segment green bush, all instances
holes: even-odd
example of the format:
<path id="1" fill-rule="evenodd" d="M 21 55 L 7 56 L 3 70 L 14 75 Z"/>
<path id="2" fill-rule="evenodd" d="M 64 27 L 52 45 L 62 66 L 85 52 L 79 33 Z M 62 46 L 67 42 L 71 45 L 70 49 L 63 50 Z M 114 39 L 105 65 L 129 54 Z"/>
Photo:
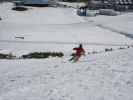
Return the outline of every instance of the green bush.
<path id="1" fill-rule="evenodd" d="M 0 59 L 2 59 L 7 58 L 7 54 L 0 54 Z"/>
<path id="2" fill-rule="evenodd" d="M 30 58 L 49 58 L 50 56 L 53 57 L 63 57 L 65 55 L 61 52 L 32 52 L 34 53 L 25 54 L 27 55 L 22 55 L 21 59 L 22 58 L 25 58 L 23 59 Z"/>
<path id="3" fill-rule="evenodd" d="M 16 57 L 13 55 L 11 54 L 13 53 L 5 54 L 0 53 L 0 59 L 12 59 Z"/>

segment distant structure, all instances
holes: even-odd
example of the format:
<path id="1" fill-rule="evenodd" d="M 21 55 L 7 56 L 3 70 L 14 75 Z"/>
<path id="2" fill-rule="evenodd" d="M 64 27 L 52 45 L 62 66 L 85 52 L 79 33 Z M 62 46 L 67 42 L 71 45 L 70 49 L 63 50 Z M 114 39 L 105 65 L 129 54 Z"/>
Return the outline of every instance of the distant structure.
<path id="1" fill-rule="evenodd" d="M 129 10 L 133 9 L 133 0 L 90 0 L 88 3 L 88 7 L 91 9 L 98 9 L 102 8 L 105 9 L 103 8 L 108 9 L 113 9 L 121 11 L 128 10 Z"/>
<path id="2" fill-rule="evenodd" d="M 48 6 L 50 4 L 50 0 L 23 0 L 23 4 L 25 5 L 32 6 L 41 6 L 39 7 L 43 6 L 41 7 L 45 6 Z"/>
<path id="3" fill-rule="evenodd" d="M 34 6 L 43 7 L 48 6 L 54 2 L 54 0 L 16 0 L 14 1 L 13 1 L 16 6 L 20 6 L 24 5 L 29 6 Z"/>

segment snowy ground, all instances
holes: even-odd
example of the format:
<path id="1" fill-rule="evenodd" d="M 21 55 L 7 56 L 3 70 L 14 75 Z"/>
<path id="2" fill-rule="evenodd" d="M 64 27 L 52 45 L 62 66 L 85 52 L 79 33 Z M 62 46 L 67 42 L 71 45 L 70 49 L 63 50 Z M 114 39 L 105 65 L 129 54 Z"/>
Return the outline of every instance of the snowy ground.
<path id="1" fill-rule="evenodd" d="M 0 21 L 0 52 L 12 52 L 15 54 L 20 55 L 24 53 L 36 51 L 61 51 L 66 54 L 63 58 L 35 59 L 24 60 L 20 59 L 16 60 L 0 60 L 0 100 L 133 100 L 133 67 L 132 69 L 133 63 L 132 61 L 133 57 L 133 48 L 124 49 L 124 50 L 115 49 L 121 47 L 126 44 L 131 45 L 133 42 L 132 38 L 127 37 L 119 33 L 121 32 L 131 34 L 132 34 L 132 28 L 133 20 L 132 21 L 133 13 L 128 13 L 118 16 L 111 17 L 107 16 L 100 16 L 94 17 L 84 18 L 77 16 L 75 10 L 72 8 L 55 8 L 51 7 L 41 8 L 31 8 L 27 11 L 23 12 L 19 12 L 13 11 L 11 9 L 13 5 L 9 3 L 0 4 L 0 17 L 2 17 L 2 21 Z M 83 43 L 85 48 L 86 52 L 103 50 L 106 48 L 112 48 L 117 50 L 110 52 L 104 52 L 97 54 L 91 54 L 81 58 L 79 62 L 75 63 L 68 62 L 69 56 L 71 54 L 73 46 L 77 46 L 78 43 Z M 16 38 L 14 37 L 24 37 L 24 39 Z"/>
<path id="2" fill-rule="evenodd" d="M 0 70 L 0 100 L 132 100 L 133 98 L 132 91 L 133 93 L 133 66 L 132 68 L 133 62 L 132 63 L 133 56 L 132 49 L 126 49 L 128 50 L 124 50 L 101 54 L 95 55 L 91 55 L 87 56 L 83 59 L 76 63 L 64 62 L 64 60 L 55 58 L 54 59 L 40 60 L 33 59 L 29 60 L 0 60 Z"/>
<path id="3" fill-rule="evenodd" d="M 133 20 L 133 13 L 131 12 L 128 13 L 121 13 L 121 15 L 112 17 L 113 16 L 97 16 L 94 18 L 95 17 L 90 18 L 86 18 L 87 20 L 93 22 L 95 24 L 104 28 L 107 28 L 109 30 L 110 28 L 110 30 L 119 32 L 124 33 L 128 35 L 129 34 L 131 34 L 131 38 L 133 38 L 133 32 L 132 34 L 133 28 L 132 29 L 133 22 L 132 18 Z"/>
<path id="4" fill-rule="evenodd" d="M 76 47 L 78 43 L 88 44 L 90 45 L 85 45 L 85 49 L 88 51 L 98 51 L 103 50 L 103 49 L 112 47 L 115 48 L 119 48 L 115 46 L 112 45 L 122 45 L 129 44 L 129 45 L 133 43 L 132 39 L 130 39 L 122 35 L 116 33 L 109 30 L 104 29 L 95 25 L 81 17 L 77 16 L 76 13 L 75 9 L 71 8 L 55 8 L 51 7 L 39 8 L 31 8 L 27 11 L 23 12 L 19 12 L 13 11 L 11 9 L 13 5 L 9 3 L 5 3 L 0 5 L 0 15 L 3 19 L 0 23 L 0 47 L 1 51 L 0 52 L 4 52 L 8 51 L 16 54 L 16 55 L 33 51 L 62 51 L 67 54 L 70 54 L 71 50 L 75 45 Z M 95 44 L 111 44 L 108 46 L 100 45 L 98 46 Z M 24 37 L 24 39 L 16 38 L 14 37 Z"/>

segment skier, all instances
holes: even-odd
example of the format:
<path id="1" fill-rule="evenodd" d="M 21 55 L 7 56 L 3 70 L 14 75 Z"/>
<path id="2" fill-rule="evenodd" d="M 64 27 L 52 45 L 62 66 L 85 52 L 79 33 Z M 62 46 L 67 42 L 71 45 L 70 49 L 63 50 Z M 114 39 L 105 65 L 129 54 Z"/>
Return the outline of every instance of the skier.
<path id="1" fill-rule="evenodd" d="M 76 52 L 72 54 L 72 58 L 68 60 L 70 61 L 74 60 L 72 61 L 77 62 L 82 55 L 86 56 L 85 55 L 85 51 L 82 46 L 82 44 L 79 44 L 79 47 L 78 47 L 72 49 Z"/>

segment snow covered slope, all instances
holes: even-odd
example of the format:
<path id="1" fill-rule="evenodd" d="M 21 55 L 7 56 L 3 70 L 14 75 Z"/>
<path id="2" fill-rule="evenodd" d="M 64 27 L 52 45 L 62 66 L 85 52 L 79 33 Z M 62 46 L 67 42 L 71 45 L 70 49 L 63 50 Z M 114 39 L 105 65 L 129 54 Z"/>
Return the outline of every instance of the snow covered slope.
<path id="1" fill-rule="evenodd" d="M 132 100 L 133 98 L 133 66 L 132 68 L 133 62 L 132 63 L 133 56 L 133 52 L 132 54 L 133 49 L 132 48 L 130 49 L 124 50 L 106 53 L 102 54 L 94 55 L 89 55 L 84 58 L 80 59 L 80 61 L 76 63 L 72 63 L 65 61 L 61 59 L 53 58 L 55 59 L 38 60 L 34 59 L 30 60 L 0 60 L 0 100 Z"/>
<path id="2" fill-rule="evenodd" d="M 13 6 L 13 4 L 11 3 L 2 3 L 4 4 L 0 4 L 1 6 L 0 5 L 1 11 L 0 9 L 0 14 L 4 20 L 4 22 L 6 22 L 10 24 L 16 24 L 20 25 L 25 24 L 36 25 L 40 24 L 38 25 L 57 24 L 68 24 L 75 23 L 84 22 L 84 20 L 78 16 L 77 17 L 75 11 L 73 10 L 75 9 L 69 8 L 66 10 L 65 8 L 61 8 L 47 7 L 40 7 L 42 8 L 33 7 L 29 8 L 29 10 L 28 11 L 20 12 L 15 11 L 11 10 Z M 6 13 L 3 13 L 4 12 Z"/>
<path id="3" fill-rule="evenodd" d="M 27 11 L 21 12 L 13 11 L 10 9 L 14 6 L 10 3 L 2 3 L 0 7 L 0 15 L 3 19 L 4 20 L 0 21 L 0 48 L 1 52 L 9 51 L 10 52 L 19 54 L 28 52 L 39 51 L 62 51 L 66 53 L 66 52 L 70 54 L 71 50 L 75 45 L 76 47 L 78 43 L 88 44 L 90 45 L 85 45 L 85 49 L 90 51 L 97 50 L 105 49 L 105 48 L 110 47 L 117 48 L 112 46 L 112 45 L 116 44 L 114 45 L 121 44 L 119 45 L 127 44 L 129 45 L 133 43 L 133 40 L 126 37 L 115 32 L 110 31 L 91 24 L 91 23 L 85 20 L 81 17 L 77 15 L 75 10 L 71 8 L 55 8 L 51 7 L 37 8 L 35 7 L 31 8 Z M 108 46 L 101 45 L 99 46 L 94 46 L 97 44 L 111 44 Z M 17 38 L 15 37 L 22 37 L 25 39 Z"/>
<path id="4" fill-rule="evenodd" d="M 69 54 L 63 58 L 35 59 L 30 59 L 24 60 L 20 59 L 12 60 L 0 60 L 0 100 L 133 100 L 133 60 L 133 48 L 130 48 L 122 50 L 118 49 L 112 52 L 102 52 L 104 53 L 86 55 L 85 57 L 81 58 L 79 62 L 74 63 L 68 62 L 68 56 L 72 52 L 71 49 L 79 43 L 82 42 L 84 45 L 86 52 L 108 48 L 110 47 L 117 48 L 121 47 L 124 44 L 132 44 L 133 40 L 118 33 L 97 25 L 97 23 L 101 25 L 110 25 L 112 29 L 113 27 L 117 29 L 117 25 L 120 25 L 119 29 L 124 32 L 131 29 L 129 25 L 132 25 L 132 14 L 123 15 L 115 17 L 101 17 L 102 20 L 99 20 L 100 16 L 86 20 L 81 17 L 77 16 L 74 9 L 70 8 L 54 8 L 50 7 L 42 8 L 34 8 L 27 10 L 29 11 L 21 12 L 12 11 L 11 8 L 14 6 L 10 3 L 4 3 L 0 5 L 0 15 L 3 19 L 0 23 L 0 52 L 11 52 L 20 54 L 25 52 L 42 51 L 61 51 L 67 54 Z M 17 37 L 24 37 L 24 39 L 16 38 Z M 115 24 L 116 20 L 118 22 Z M 128 26 L 125 28 L 123 27 Z"/>
<path id="5" fill-rule="evenodd" d="M 131 12 L 127 13 L 122 13 L 121 15 L 112 17 L 113 16 L 98 16 L 94 18 L 93 17 L 91 18 L 86 18 L 90 21 L 93 21 L 95 24 L 103 26 L 103 27 L 111 30 L 115 30 L 119 32 L 122 32 L 128 35 L 129 34 L 131 34 L 132 36 L 131 38 L 133 38 L 133 29 L 132 27 L 133 25 L 133 19 L 132 21 L 133 17 L 133 13 Z"/>

